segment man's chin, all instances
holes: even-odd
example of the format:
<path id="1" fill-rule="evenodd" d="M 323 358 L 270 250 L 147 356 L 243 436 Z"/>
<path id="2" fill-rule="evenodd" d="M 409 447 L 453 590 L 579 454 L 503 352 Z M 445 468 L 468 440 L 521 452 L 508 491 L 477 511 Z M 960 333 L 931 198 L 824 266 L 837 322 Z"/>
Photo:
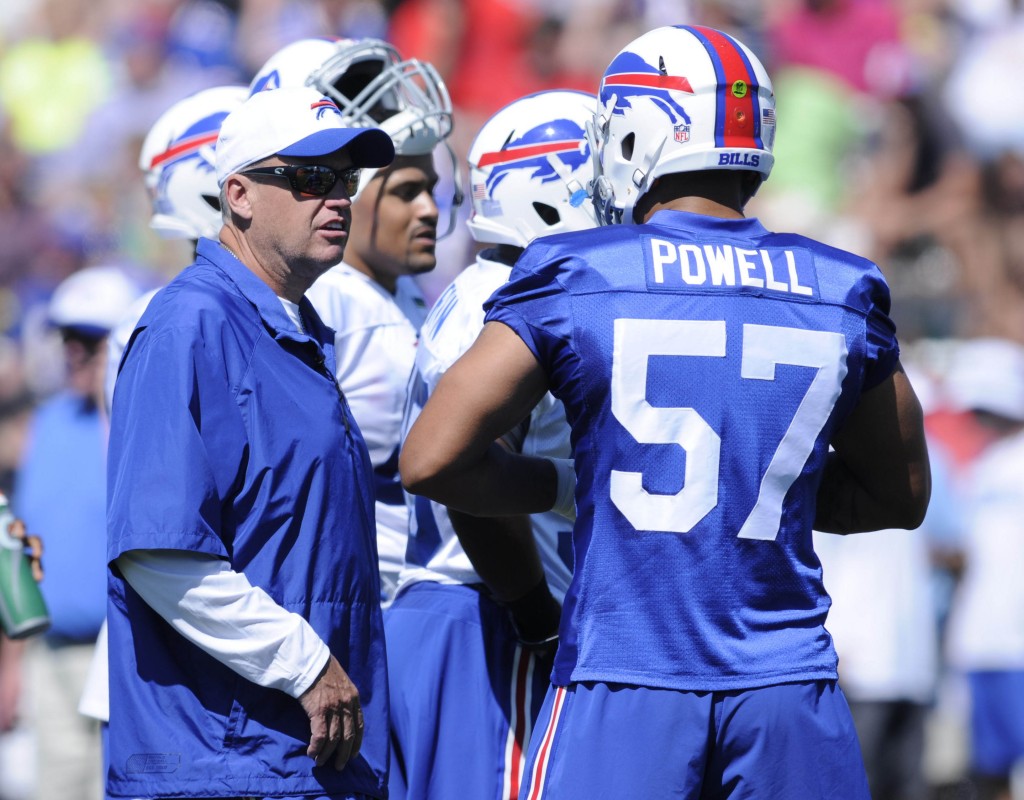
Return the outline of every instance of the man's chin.
<path id="1" fill-rule="evenodd" d="M 428 256 L 424 255 L 410 259 L 407 265 L 408 269 L 408 274 L 413 275 L 423 274 L 431 271 L 437 266 L 437 259 L 432 253 Z"/>

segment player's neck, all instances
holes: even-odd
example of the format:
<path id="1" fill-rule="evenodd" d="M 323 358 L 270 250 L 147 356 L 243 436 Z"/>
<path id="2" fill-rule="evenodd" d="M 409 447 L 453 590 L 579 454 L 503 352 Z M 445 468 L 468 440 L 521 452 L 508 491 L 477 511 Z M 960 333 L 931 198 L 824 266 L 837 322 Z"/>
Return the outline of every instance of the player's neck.
<path id="1" fill-rule="evenodd" d="M 729 219 L 740 219 L 744 217 L 743 209 L 756 187 L 752 173 L 736 171 L 705 170 L 693 172 L 667 174 L 656 179 L 649 190 L 641 196 L 634 211 L 634 219 L 645 222 L 656 212 L 662 210 L 673 210 Z"/>
<path id="2" fill-rule="evenodd" d="M 699 196 L 688 196 L 665 201 L 655 202 L 644 210 L 642 221 L 646 223 L 655 212 L 662 210 L 671 210 L 730 219 L 740 219 L 744 218 L 742 210 L 722 202 Z"/>

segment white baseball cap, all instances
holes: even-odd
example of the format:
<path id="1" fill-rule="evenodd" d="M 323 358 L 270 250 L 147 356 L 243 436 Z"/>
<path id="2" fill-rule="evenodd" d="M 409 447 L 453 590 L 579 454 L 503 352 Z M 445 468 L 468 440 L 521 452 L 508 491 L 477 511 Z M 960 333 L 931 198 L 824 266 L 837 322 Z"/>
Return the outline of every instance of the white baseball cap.
<path id="1" fill-rule="evenodd" d="M 962 342 L 955 352 L 947 378 L 947 395 L 953 407 L 960 410 L 984 411 L 1017 421 L 1024 421 L 1024 346 L 1014 341 L 996 338 L 977 338 Z"/>
<path id="2" fill-rule="evenodd" d="M 82 269 L 72 274 L 58 285 L 53 294 L 49 305 L 48 314 L 50 323 L 56 327 L 76 330 L 87 335 L 98 337 L 106 335 L 121 319 L 128 308 L 141 292 L 139 285 L 122 270 L 114 266 L 95 266 Z"/>
<path id="3" fill-rule="evenodd" d="M 323 156 L 347 148 L 352 157 L 353 167 L 385 167 L 393 161 L 396 152 L 391 137 L 379 128 L 348 128 L 335 102 L 309 86 L 278 89 L 255 93 L 223 120 L 215 150 L 218 186 L 222 187 L 228 176 L 273 155 L 303 157 Z"/>

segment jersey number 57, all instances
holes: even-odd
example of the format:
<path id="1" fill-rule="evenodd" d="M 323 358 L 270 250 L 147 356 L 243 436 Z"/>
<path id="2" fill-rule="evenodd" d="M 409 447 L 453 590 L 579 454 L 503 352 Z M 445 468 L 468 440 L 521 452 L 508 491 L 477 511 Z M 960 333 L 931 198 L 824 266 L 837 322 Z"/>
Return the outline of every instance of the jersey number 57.
<path id="1" fill-rule="evenodd" d="M 642 488 L 643 473 L 611 470 L 610 491 L 612 502 L 637 530 L 687 533 L 718 504 L 721 437 L 693 407 L 654 407 L 645 399 L 649 356 L 685 356 L 717 358 L 726 357 L 726 321 L 708 321 L 622 318 L 614 321 L 612 380 L 612 413 L 639 444 L 677 444 L 687 452 L 683 489 L 675 494 L 653 494 Z M 763 325 L 743 324 L 741 378 L 774 382 L 777 363 L 807 367 L 816 371 L 785 432 L 762 479 L 755 504 L 738 533 L 739 538 L 774 540 L 779 530 L 784 498 L 805 464 L 840 395 L 847 368 L 847 345 L 841 333 Z"/>

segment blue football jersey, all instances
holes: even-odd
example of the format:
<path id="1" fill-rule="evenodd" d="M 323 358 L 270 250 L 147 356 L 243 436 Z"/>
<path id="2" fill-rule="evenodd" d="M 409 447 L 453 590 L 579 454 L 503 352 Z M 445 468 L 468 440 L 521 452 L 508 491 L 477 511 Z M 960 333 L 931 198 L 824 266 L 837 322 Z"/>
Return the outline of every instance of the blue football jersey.
<path id="1" fill-rule="evenodd" d="M 487 319 L 511 326 L 536 355 L 569 419 L 577 476 L 577 520 L 573 534 L 575 571 L 565 604 L 553 682 L 602 681 L 691 690 L 726 690 L 836 677 L 836 654 L 824 624 L 829 605 L 811 538 L 817 491 L 830 440 L 863 391 L 890 376 L 899 357 L 887 286 L 877 267 L 867 260 L 796 235 L 770 233 L 755 219 L 723 219 L 663 210 L 642 226 L 617 226 L 539 239 L 526 250 L 509 279 L 489 300 Z"/>

